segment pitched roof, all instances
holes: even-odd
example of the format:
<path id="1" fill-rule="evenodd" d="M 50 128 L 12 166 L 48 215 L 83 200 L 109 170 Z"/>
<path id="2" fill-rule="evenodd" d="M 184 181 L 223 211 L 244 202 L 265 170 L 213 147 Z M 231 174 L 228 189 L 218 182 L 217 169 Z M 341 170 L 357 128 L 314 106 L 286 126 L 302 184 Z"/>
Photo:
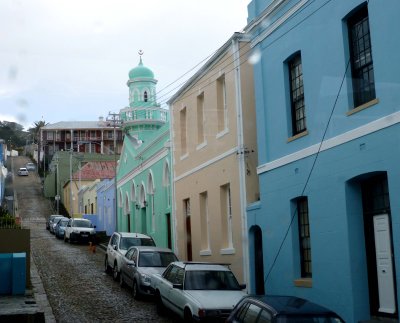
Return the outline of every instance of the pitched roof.
<path id="1" fill-rule="evenodd" d="M 46 130 L 63 130 L 68 129 L 66 130 L 75 129 L 92 129 L 105 128 L 109 128 L 113 129 L 112 124 L 112 123 L 103 120 L 100 120 L 96 121 L 63 121 L 51 124 L 49 124 L 41 128 L 41 129 Z"/>
<path id="2" fill-rule="evenodd" d="M 73 174 L 72 178 L 75 180 L 81 179 L 82 180 L 109 179 L 114 178 L 115 174 L 115 165 L 116 165 L 115 161 L 93 161 L 87 163 L 82 167 L 80 171 L 79 170 Z"/>

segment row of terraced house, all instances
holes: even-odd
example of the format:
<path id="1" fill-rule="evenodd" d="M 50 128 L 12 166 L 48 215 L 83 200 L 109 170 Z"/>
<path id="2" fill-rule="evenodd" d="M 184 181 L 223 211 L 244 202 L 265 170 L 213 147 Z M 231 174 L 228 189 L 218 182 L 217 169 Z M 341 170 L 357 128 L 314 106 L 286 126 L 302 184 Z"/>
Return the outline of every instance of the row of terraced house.
<path id="1" fill-rule="evenodd" d="M 235 33 L 213 55 L 168 101 L 168 109 L 161 108 L 156 96 L 156 81 L 153 71 L 144 65 L 141 57 L 138 65 L 129 72 L 129 105 L 108 121 L 100 120 L 91 124 L 61 123 L 44 126 L 41 131 L 42 148 L 50 162 L 45 188 L 46 195 L 59 198 L 70 214 L 87 216 L 109 235 L 115 230 L 146 233 L 152 236 L 158 245 L 173 248 L 180 259 L 229 263 L 239 280 L 247 284 L 248 292 L 299 296 L 329 307 L 350 323 L 382 316 L 398 320 L 400 268 L 400 155 L 400 64 L 397 58 L 400 42 L 395 32 L 400 30 L 400 1 L 385 0 L 385 6 L 376 0 L 251 0 L 248 6 L 248 22 L 243 31 Z"/>

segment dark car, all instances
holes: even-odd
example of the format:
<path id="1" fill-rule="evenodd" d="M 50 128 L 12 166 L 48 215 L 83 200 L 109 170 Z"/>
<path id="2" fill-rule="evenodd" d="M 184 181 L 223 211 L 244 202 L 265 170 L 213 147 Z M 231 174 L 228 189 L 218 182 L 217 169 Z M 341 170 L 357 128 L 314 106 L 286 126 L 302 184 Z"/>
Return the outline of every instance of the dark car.
<path id="1" fill-rule="evenodd" d="M 326 323 L 344 323 L 344 321 L 333 311 L 304 299 L 292 296 L 245 296 L 235 307 L 226 322 L 238 323 L 245 322 L 263 323 L 267 322 L 276 323 L 317 323 L 321 322 Z"/>
<path id="2" fill-rule="evenodd" d="M 121 286 L 126 284 L 132 288 L 132 292 L 135 299 L 139 299 L 143 295 L 153 295 L 154 291 L 151 287 L 151 276 L 153 273 L 157 273 L 161 274 L 170 263 L 179 260 L 173 252 L 173 251 L 167 248 L 161 248 L 153 246 L 136 246 L 128 249 L 125 255 L 121 259 L 120 282 Z"/>
<path id="3" fill-rule="evenodd" d="M 54 233 L 56 238 L 63 239 L 65 233 L 65 229 L 69 221 L 69 218 L 65 217 L 64 218 L 60 218 L 54 228 Z"/>

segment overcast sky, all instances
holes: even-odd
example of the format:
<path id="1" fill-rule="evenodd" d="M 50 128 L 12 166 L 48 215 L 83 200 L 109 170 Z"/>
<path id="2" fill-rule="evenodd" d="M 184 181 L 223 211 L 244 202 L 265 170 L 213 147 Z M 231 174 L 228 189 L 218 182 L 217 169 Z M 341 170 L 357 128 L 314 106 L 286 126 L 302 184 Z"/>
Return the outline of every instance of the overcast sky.
<path id="1" fill-rule="evenodd" d="M 143 64 L 152 69 L 158 82 L 157 87 L 159 93 L 169 84 L 178 81 L 158 95 L 160 104 L 166 101 L 165 93 L 182 83 L 181 76 L 210 55 L 228 40 L 234 32 L 239 31 L 246 25 L 248 0 L 100 0 L 0 0 L 0 121 L 13 121 L 24 125 L 26 131 L 36 121 L 43 120 L 48 123 L 79 120 L 97 120 L 100 116 L 107 117 L 109 112 L 117 112 L 128 104 L 128 88 L 126 84 L 129 70 L 139 63 L 138 50 L 144 50 Z"/>

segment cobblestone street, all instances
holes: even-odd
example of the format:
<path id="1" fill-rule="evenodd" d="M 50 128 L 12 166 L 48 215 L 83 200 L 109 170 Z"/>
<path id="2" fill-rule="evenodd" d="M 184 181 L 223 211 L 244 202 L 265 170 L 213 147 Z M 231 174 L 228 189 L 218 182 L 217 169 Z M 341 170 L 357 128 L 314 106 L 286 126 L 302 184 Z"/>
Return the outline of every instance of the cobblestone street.
<path id="1" fill-rule="evenodd" d="M 24 157 L 14 157 L 12 161 L 13 177 L 13 185 L 17 194 L 18 210 L 22 220 L 23 227 L 31 229 L 31 251 L 34 262 L 39 273 L 55 318 L 56 322 L 176 322 L 176 318 L 171 319 L 158 316 L 152 300 L 135 301 L 129 288 L 122 288 L 108 275 L 103 271 L 104 251 L 97 247 L 97 253 L 90 253 L 87 245 L 66 243 L 62 240 L 57 239 L 45 229 L 45 218 L 53 213 L 51 203 L 42 196 L 40 179 L 34 172 L 30 172 L 29 176 L 17 176 L 15 171 L 29 160 Z"/>

